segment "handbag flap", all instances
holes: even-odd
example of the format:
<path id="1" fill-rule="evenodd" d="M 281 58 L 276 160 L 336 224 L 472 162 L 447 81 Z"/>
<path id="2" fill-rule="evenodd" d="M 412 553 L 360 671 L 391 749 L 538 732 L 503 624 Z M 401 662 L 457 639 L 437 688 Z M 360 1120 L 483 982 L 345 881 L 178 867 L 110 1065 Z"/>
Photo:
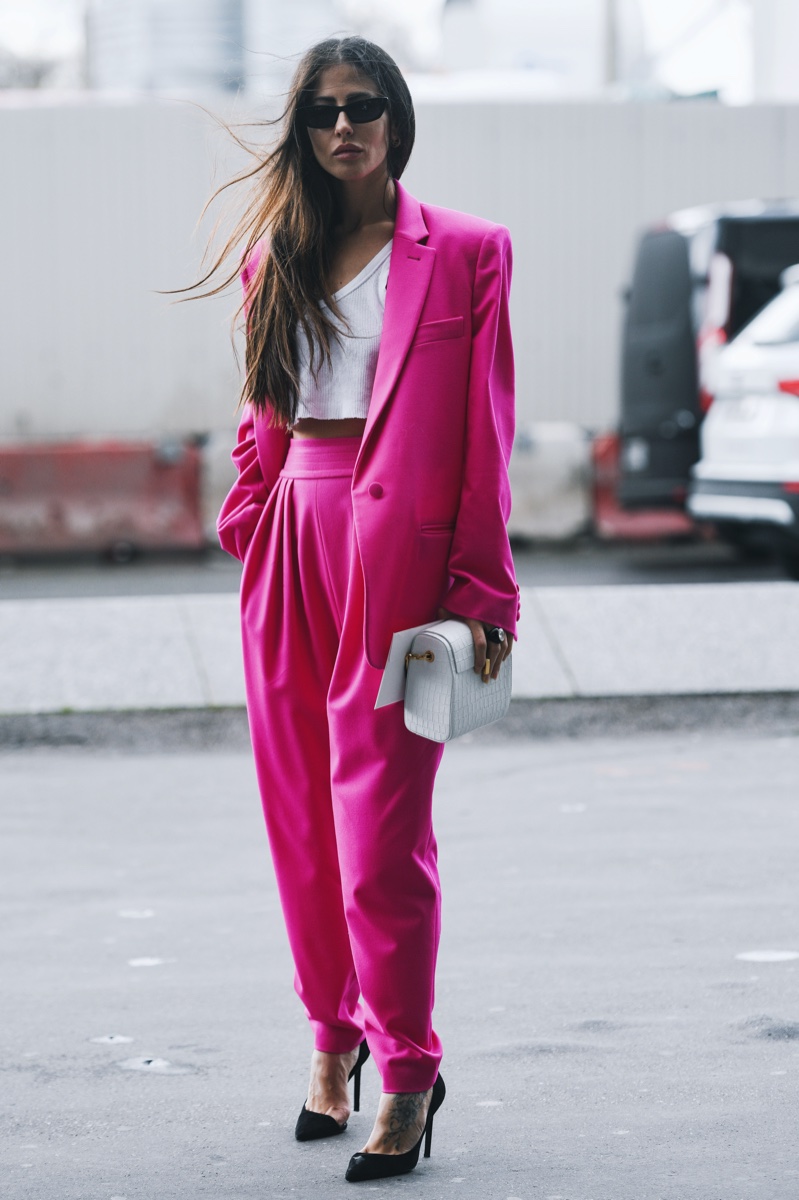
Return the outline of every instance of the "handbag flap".
<path id="1" fill-rule="evenodd" d="M 412 649 L 414 653 L 422 653 L 430 649 L 437 654 L 446 654 L 452 663 L 456 674 L 460 674 L 474 667 L 474 643 L 470 628 L 463 622 L 455 620 L 444 620 L 435 626 L 418 634 L 414 639 Z"/>

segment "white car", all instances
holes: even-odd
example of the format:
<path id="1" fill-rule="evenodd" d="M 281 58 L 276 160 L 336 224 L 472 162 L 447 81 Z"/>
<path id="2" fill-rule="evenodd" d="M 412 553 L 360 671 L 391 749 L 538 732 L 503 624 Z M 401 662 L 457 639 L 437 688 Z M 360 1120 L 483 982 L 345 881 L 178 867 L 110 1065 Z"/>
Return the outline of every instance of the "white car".
<path id="1" fill-rule="evenodd" d="M 789 576 L 799 580 L 799 267 L 792 267 L 783 273 L 783 290 L 756 315 L 716 357 L 711 380 L 713 399 L 701 429 L 701 458 L 693 467 L 687 506 L 694 518 L 715 521 L 724 537 L 766 531 Z"/>

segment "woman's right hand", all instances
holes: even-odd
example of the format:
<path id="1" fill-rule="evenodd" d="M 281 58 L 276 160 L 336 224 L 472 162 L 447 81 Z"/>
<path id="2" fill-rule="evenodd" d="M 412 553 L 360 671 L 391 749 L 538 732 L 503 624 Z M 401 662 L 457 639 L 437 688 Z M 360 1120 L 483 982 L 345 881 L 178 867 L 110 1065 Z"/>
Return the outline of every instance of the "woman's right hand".
<path id="1" fill-rule="evenodd" d="M 490 623 L 458 615 L 442 607 L 438 611 L 438 620 L 451 619 L 461 621 L 467 624 L 471 630 L 474 644 L 474 672 L 480 674 L 484 684 L 498 678 L 502 663 L 512 652 L 514 637 L 506 631 L 504 643 L 487 642 L 486 629 L 491 627 Z M 485 670 L 486 660 L 489 664 L 489 670 Z"/>

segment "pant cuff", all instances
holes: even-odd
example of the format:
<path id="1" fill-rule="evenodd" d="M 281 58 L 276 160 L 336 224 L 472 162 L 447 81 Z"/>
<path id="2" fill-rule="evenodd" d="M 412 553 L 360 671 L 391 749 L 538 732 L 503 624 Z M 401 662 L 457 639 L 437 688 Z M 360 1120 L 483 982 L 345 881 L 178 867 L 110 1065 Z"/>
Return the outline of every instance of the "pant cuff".
<path id="1" fill-rule="evenodd" d="M 438 1075 L 440 1059 L 428 1060 L 416 1062 L 399 1062 L 389 1065 L 381 1072 L 382 1086 L 382 1092 L 389 1094 L 426 1092 L 432 1088 Z"/>
<path id="2" fill-rule="evenodd" d="M 347 1028 L 325 1026 L 314 1022 L 314 1045 L 315 1049 L 323 1052 L 335 1054 L 347 1054 L 359 1046 L 364 1036 L 363 1031 L 356 1028 L 345 1029 Z"/>

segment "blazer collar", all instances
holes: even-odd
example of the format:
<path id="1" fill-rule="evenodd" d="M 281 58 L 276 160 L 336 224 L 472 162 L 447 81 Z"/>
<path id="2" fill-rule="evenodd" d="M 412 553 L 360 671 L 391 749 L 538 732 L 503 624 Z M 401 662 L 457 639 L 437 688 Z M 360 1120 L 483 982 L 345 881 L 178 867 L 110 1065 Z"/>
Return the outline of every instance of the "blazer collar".
<path id="1" fill-rule="evenodd" d="M 395 180 L 395 185 L 397 201 L 394 236 L 417 242 L 421 241 L 428 236 L 428 230 L 423 217 L 420 202 L 403 186 L 399 180 Z"/>
<path id="2" fill-rule="evenodd" d="M 430 284 L 436 252 L 434 248 L 423 243 L 429 232 L 424 220 L 420 203 L 399 181 L 395 181 L 397 200 L 394 235 L 390 261 L 381 339 L 372 393 L 361 448 L 356 465 L 356 473 L 371 441 L 371 433 L 390 400 L 417 327 Z"/>

